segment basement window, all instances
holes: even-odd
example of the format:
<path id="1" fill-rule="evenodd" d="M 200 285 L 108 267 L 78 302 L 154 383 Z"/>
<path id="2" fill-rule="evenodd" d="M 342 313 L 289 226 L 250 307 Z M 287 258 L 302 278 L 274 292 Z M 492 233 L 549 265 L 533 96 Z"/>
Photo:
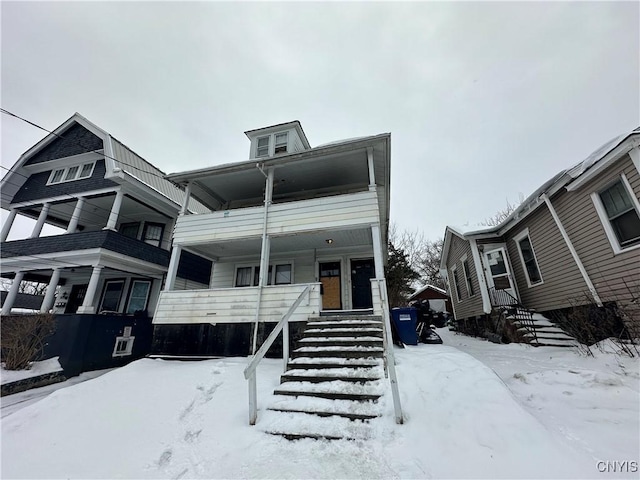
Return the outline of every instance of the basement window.
<path id="1" fill-rule="evenodd" d="M 113 350 L 112 357 L 128 356 L 132 354 L 132 349 L 135 338 L 134 336 L 125 337 L 123 336 L 121 337 L 116 337 L 115 345 Z"/>
<path id="2" fill-rule="evenodd" d="M 48 185 L 67 182 L 91 177 L 95 166 L 95 162 L 88 162 L 88 163 L 57 169 L 52 171 L 47 184 Z"/>

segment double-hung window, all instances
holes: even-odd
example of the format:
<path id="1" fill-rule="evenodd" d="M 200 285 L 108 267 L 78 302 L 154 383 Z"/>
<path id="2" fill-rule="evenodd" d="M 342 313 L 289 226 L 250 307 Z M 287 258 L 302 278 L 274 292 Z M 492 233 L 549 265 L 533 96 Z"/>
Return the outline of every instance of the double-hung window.
<path id="1" fill-rule="evenodd" d="M 95 162 L 89 162 L 82 164 L 53 170 L 50 175 L 47 185 L 55 184 L 87 178 L 91 176 L 94 170 Z"/>
<path id="2" fill-rule="evenodd" d="M 291 263 L 281 263 L 283 264 L 270 265 L 268 270 L 267 281 L 267 285 L 278 285 L 291 284 L 293 279 L 293 269 Z M 260 266 L 242 266 L 236 268 L 235 287 L 259 286 Z"/>
<path id="3" fill-rule="evenodd" d="M 631 247 L 640 245 L 640 205 L 626 177 L 623 173 L 615 182 L 599 192 L 591 195 L 607 235 L 615 253 L 619 253 Z"/>
<path id="4" fill-rule="evenodd" d="M 543 282 L 536 256 L 532 244 L 528 229 L 528 228 L 514 237 L 515 242 L 516 242 L 528 285 L 530 287 L 537 285 L 544 283 Z"/>
<path id="5" fill-rule="evenodd" d="M 287 131 L 283 133 L 275 134 L 275 139 L 274 154 L 287 153 L 288 137 Z"/>
<path id="6" fill-rule="evenodd" d="M 117 312 L 118 310 L 124 286 L 124 280 L 110 280 L 106 281 L 102 298 L 100 305 L 99 311 Z"/>
<path id="7" fill-rule="evenodd" d="M 163 234 L 164 226 L 163 224 L 147 222 L 144 226 L 142 240 L 146 243 L 153 246 L 160 247 L 162 239 Z"/>
<path id="8" fill-rule="evenodd" d="M 475 294 L 472 283 L 468 261 L 465 255 L 462 259 L 463 275 L 464 273 L 466 287 L 467 287 L 468 296 L 471 297 Z"/>
<path id="9" fill-rule="evenodd" d="M 257 140 L 257 147 L 256 156 L 258 157 L 262 157 L 269 156 L 269 143 L 270 137 L 268 136 L 264 136 L 266 137 L 259 137 Z"/>
<path id="10" fill-rule="evenodd" d="M 131 285 L 128 303 L 126 311 L 127 314 L 133 314 L 138 311 L 144 311 L 147 306 L 147 302 L 151 285 L 151 281 L 147 280 L 133 280 Z"/>
<path id="11" fill-rule="evenodd" d="M 452 268 L 451 266 L 452 280 L 454 285 L 454 289 L 456 293 L 456 298 L 459 303 L 461 299 L 461 293 L 459 285 L 459 280 L 458 276 L 457 267 L 455 264 Z"/>

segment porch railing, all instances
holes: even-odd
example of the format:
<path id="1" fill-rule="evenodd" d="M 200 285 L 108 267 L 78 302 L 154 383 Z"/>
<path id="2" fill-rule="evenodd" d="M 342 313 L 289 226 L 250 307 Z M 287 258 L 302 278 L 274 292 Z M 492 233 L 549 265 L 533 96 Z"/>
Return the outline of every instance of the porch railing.
<path id="1" fill-rule="evenodd" d="M 520 323 L 520 325 L 524 326 L 537 343 L 537 336 L 532 312 L 521 304 L 517 299 L 506 291 L 501 289 L 496 289 L 493 287 L 489 289 L 489 294 L 492 306 L 505 312 L 504 313 Z"/>
<path id="2" fill-rule="evenodd" d="M 245 379 L 248 379 L 249 397 L 249 421 L 250 425 L 255 425 L 257 417 L 257 391 L 256 370 L 258 365 L 282 330 L 283 336 L 283 349 L 284 371 L 286 371 L 289 355 L 289 319 L 302 302 L 305 296 L 310 300 L 310 294 L 312 289 L 316 288 L 316 285 L 307 285 L 298 297 L 272 331 L 259 349 L 250 361 L 244 372 Z"/>
<path id="3" fill-rule="evenodd" d="M 403 424 L 403 417 L 399 393 L 397 377 L 395 367 L 395 361 L 393 349 L 393 342 L 390 321 L 390 311 L 387 296 L 386 280 L 382 278 L 371 279 L 372 285 L 372 290 L 376 288 L 373 284 L 377 285 L 377 293 L 379 294 L 380 304 L 384 327 L 383 332 L 383 356 L 385 368 L 385 374 L 389 378 L 391 386 L 395 417 L 396 423 Z"/>

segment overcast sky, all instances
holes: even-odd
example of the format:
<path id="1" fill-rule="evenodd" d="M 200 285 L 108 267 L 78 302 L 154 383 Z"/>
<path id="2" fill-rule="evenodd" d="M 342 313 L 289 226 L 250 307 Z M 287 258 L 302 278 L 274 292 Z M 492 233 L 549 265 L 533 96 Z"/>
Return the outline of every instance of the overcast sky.
<path id="1" fill-rule="evenodd" d="M 250 144 L 243 131 L 299 119 L 312 146 L 346 138 L 391 132 L 391 219 L 400 229 L 419 230 L 432 240 L 442 236 L 446 225 L 475 224 L 530 193 L 555 173 L 580 161 L 608 139 L 640 125 L 640 6 L 638 2 L 575 3 L 148 3 L 1 3 L 1 107 L 52 130 L 77 111 L 167 173 L 248 159 Z M 20 155 L 46 134 L 5 114 L 1 117 L 2 166 L 9 169 Z"/>

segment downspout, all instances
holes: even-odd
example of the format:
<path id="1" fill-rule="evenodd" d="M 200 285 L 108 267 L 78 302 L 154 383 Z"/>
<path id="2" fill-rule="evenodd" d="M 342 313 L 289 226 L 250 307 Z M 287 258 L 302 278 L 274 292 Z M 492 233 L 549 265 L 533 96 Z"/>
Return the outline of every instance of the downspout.
<path id="1" fill-rule="evenodd" d="M 546 193 L 541 196 L 548 208 L 576 264 L 594 300 L 599 307 L 603 306 L 602 302 L 594 286 L 571 241 Z"/>
<path id="2" fill-rule="evenodd" d="M 490 314 L 492 310 L 492 307 L 484 274 L 484 268 L 479 254 L 476 240 L 472 238 L 473 239 L 469 239 L 471 250 L 472 256 L 476 267 L 476 271 L 480 288 L 483 306 L 483 312 L 486 314 Z"/>
<path id="3" fill-rule="evenodd" d="M 267 233 L 268 221 L 268 211 L 269 207 L 272 202 L 272 196 L 274 173 L 273 167 L 268 169 L 267 174 L 259 163 L 255 165 L 266 178 L 263 223 L 262 246 L 261 251 L 260 272 L 256 306 L 252 344 L 252 355 L 255 355 L 257 348 L 257 338 L 262 291 L 267 282 L 270 248 L 270 240 Z"/>

